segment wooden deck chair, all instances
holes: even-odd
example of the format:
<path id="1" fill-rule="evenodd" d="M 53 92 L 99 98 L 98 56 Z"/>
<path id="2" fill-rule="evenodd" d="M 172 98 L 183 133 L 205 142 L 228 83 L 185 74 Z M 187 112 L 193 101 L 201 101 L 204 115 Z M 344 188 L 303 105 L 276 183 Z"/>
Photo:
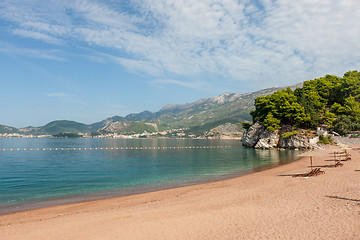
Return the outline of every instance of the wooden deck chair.
<path id="1" fill-rule="evenodd" d="M 312 169 L 310 172 L 304 173 L 291 175 L 294 177 L 305 177 L 316 176 L 321 174 L 325 174 L 326 173 L 319 168 L 316 168 Z"/>

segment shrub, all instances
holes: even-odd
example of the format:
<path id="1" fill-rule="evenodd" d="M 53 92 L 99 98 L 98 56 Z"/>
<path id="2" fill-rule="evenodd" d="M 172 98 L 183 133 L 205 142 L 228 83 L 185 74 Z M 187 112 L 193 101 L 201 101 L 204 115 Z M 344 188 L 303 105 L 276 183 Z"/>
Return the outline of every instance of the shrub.
<path id="1" fill-rule="evenodd" d="M 242 122 L 242 127 L 246 130 L 247 130 L 253 125 L 251 123 L 247 122 Z"/>
<path id="2" fill-rule="evenodd" d="M 294 135 L 298 134 L 298 132 L 296 131 L 291 131 L 293 132 L 288 132 L 284 133 L 280 136 L 282 136 L 282 138 L 287 138 Z"/>
<path id="3" fill-rule="evenodd" d="M 328 136 L 326 137 L 322 135 L 320 135 L 319 138 L 319 143 L 325 144 L 329 144 L 333 143 L 333 139 L 332 141 L 331 136 Z"/>

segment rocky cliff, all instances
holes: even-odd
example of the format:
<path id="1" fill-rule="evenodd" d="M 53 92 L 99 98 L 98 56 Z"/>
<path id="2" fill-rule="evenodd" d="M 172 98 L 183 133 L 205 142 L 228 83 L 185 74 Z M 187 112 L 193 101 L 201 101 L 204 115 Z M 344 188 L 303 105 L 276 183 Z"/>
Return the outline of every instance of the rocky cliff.
<path id="1" fill-rule="evenodd" d="M 308 149 L 313 148 L 317 145 L 310 143 L 311 138 L 307 136 L 305 130 L 299 129 L 293 130 L 291 126 L 286 125 L 282 126 L 280 130 L 276 130 L 272 132 L 267 131 L 261 123 L 258 122 L 254 124 L 247 130 L 244 133 L 241 140 L 243 145 L 245 146 L 264 149 L 282 148 L 291 149 Z"/>

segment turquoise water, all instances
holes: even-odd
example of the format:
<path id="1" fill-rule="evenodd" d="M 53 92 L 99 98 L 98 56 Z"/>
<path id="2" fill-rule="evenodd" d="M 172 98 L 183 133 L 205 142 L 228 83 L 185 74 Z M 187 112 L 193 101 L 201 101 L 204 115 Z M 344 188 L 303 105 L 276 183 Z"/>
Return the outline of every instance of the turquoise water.
<path id="1" fill-rule="evenodd" d="M 0 149 L 35 148 L 105 148 L 128 147 L 178 147 L 201 146 L 229 146 L 225 148 L 157 149 L 81 150 L 15 151 L 0 151 L 0 211 L 33 203 L 40 203 L 55 201 L 61 199 L 75 199 L 80 200 L 98 198 L 109 196 L 119 196 L 159 189 L 182 186 L 232 177 L 255 171 L 262 168 L 267 168 L 290 162 L 296 159 L 296 151 L 257 150 L 242 147 L 240 141 L 236 140 L 146 139 L 21 139 L 0 139 Z"/>

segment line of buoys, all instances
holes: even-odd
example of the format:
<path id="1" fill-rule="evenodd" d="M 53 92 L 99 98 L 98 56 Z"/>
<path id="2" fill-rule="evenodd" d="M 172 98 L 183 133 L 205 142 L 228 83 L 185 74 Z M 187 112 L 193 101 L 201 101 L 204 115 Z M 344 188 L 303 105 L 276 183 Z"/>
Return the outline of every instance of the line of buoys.
<path id="1" fill-rule="evenodd" d="M 170 149 L 199 149 L 220 148 L 230 148 L 230 146 L 183 146 L 181 147 L 122 147 L 102 148 L 98 148 L 100 147 L 94 148 L 75 148 L 77 147 L 69 148 L 0 148 L 0 151 L 58 151 L 79 150 L 149 150 Z"/>

